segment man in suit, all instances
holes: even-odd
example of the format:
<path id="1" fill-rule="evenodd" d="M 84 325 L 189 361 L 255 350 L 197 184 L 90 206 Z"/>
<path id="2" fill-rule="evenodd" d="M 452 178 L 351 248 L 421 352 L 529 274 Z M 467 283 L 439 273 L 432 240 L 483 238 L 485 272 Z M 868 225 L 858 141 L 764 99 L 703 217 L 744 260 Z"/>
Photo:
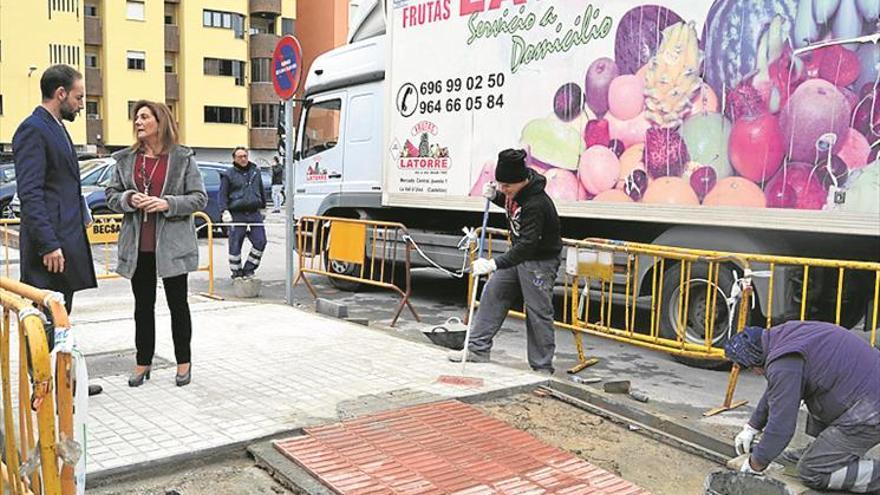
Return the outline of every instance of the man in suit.
<path id="1" fill-rule="evenodd" d="M 42 104 L 20 124 L 13 138 L 13 149 L 17 182 L 17 193 L 21 202 L 21 230 L 20 234 L 21 282 L 40 288 L 63 293 L 68 314 L 72 311 L 73 296 L 76 291 L 97 287 L 97 282 L 84 221 L 88 216 L 81 196 L 80 173 L 74 145 L 62 121 L 73 121 L 84 106 L 85 89 L 82 75 L 70 66 L 54 65 L 44 72 L 40 81 Z M 101 392 L 100 385 L 89 386 L 90 396 Z M 51 347 L 54 335 L 49 335 Z"/>

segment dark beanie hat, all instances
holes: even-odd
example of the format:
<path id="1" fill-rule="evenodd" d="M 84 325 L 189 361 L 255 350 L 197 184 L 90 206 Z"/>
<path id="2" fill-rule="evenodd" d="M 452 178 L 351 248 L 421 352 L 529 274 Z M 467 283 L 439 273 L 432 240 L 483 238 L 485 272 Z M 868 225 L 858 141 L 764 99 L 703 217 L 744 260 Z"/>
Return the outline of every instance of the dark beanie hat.
<path id="1" fill-rule="evenodd" d="M 507 149 L 499 153 L 495 174 L 495 178 L 497 182 L 508 183 L 518 183 L 524 181 L 528 178 L 528 169 L 525 164 L 526 156 L 525 150 L 517 149 Z"/>

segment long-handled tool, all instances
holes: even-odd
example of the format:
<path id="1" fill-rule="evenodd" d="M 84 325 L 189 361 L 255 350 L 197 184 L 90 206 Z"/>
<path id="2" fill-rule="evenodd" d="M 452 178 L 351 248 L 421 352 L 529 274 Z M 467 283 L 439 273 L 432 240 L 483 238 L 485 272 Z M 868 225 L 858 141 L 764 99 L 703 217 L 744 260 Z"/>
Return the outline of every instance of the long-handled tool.
<path id="1" fill-rule="evenodd" d="M 467 324 L 462 354 L 461 376 L 454 376 L 442 375 L 438 378 L 438 382 L 472 387 L 478 387 L 482 386 L 484 382 L 482 378 L 472 377 L 467 377 L 464 375 L 468 357 L 469 349 L 469 342 L 476 303 L 476 297 L 479 285 L 479 275 L 475 275 L 473 286 L 469 298 L 469 304 Z M 485 204 L 479 241 L 477 259 L 482 257 L 484 246 L 491 202 L 488 198 Z"/>

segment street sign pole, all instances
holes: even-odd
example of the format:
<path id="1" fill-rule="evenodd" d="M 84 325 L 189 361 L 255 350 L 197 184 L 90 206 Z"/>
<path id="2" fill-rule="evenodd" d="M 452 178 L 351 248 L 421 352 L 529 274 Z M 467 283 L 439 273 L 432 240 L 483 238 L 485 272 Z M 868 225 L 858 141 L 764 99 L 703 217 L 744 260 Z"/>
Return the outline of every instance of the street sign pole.
<path id="1" fill-rule="evenodd" d="M 295 144 L 293 130 L 294 97 L 299 87 L 302 74 L 303 65 L 302 49 L 300 43 L 295 37 L 288 35 L 281 38 L 274 49 L 272 77 L 273 87 L 276 93 L 284 102 L 284 120 L 285 130 L 284 157 L 285 183 L 285 251 L 286 283 L 285 298 L 287 304 L 292 305 L 294 301 L 293 287 L 295 266 L 295 232 L 296 222 L 294 217 L 295 189 L 295 177 L 294 162 Z"/>
<path id="2" fill-rule="evenodd" d="M 294 105 L 291 99 L 285 101 L 284 109 L 285 131 L 285 154 L 284 158 L 285 180 L 285 196 L 286 254 L 286 304 L 294 305 L 293 276 L 295 269 L 295 258 L 294 254 L 295 244 L 295 229 L 296 223 L 294 217 L 295 175 L 293 156 L 294 151 L 293 122 Z"/>

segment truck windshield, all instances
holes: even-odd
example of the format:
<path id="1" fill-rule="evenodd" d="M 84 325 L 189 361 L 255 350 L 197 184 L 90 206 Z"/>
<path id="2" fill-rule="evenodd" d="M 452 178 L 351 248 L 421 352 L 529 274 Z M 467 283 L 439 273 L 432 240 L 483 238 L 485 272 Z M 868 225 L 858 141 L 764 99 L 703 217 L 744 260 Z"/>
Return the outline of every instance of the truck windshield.
<path id="1" fill-rule="evenodd" d="M 338 141 L 341 109 L 341 99 L 335 99 L 315 103 L 309 107 L 306 117 L 302 157 L 305 158 L 325 151 L 335 147 Z"/>

